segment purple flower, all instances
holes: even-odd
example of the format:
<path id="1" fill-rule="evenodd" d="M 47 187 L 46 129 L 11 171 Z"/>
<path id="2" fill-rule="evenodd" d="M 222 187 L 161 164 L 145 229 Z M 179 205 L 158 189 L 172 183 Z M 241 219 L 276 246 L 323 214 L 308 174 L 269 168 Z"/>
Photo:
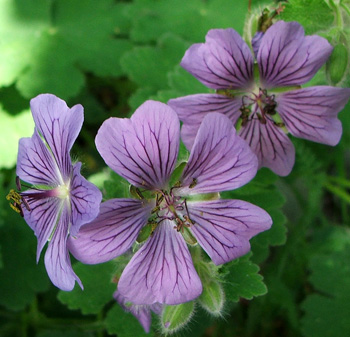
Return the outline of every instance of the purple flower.
<path id="1" fill-rule="evenodd" d="M 220 200 L 217 192 L 238 188 L 253 178 L 257 170 L 257 159 L 246 143 L 235 134 L 233 126 L 225 115 L 214 113 L 205 117 L 193 145 L 192 151 L 179 181 L 170 186 L 169 181 L 177 160 L 179 145 L 180 127 L 179 120 L 175 112 L 165 104 L 153 101 L 148 101 L 139 107 L 130 119 L 111 118 L 104 122 L 96 137 L 97 148 L 107 165 L 133 185 L 139 195 L 139 199 L 112 199 L 103 203 L 98 217 L 89 224 L 83 226 L 76 239 L 71 239 L 69 243 L 73 255 L 84 263 L 100 263 L 114 258 L 127 251 L 137 239 L 142 229 L 149 228 L 151 233 L 145 242 L 134 255 L 122 273 L 118 285 L 118 291 L 125 300 L 137 305 L 166 304 L 177 304 L 192 300 L 201 295 L 202 285 L 194 266 L 186 240 L 194 244 L 198 242 L 216 264 L 223 264 L 246 253 L 250 250 L 249 239 L 256 234 L 269 228 L 272 222 L 270 216 L 263 210 L 249 203 L 238 200 Z M 211 193 L 211 200 L 195 200 L 195 195 Z"/>
<path id="2" fill-rule="evenodd" d="M 27 223 L 33 230 L 38 239 L 37 256 L 38 261 L 42 250 L 47 241 L 49 242 L 45 255 L 45 265 L 51 281 L 62 290 L 72 290 L 76 281 L 82 286 L 79 279 L 72 269 L 66 244 L 68 235 L 77 235 L 80 226 L 92 220 L 97 216 L 102 196 L 100 191 L 92 184 L 80 175 L 81 163 L 72 164 L 69 152 L 81 128 L 83 121 L 83 108 L 80 104 L 69 109 L 64 101 L 51 94 L 42 94 L 31 100 L 30 104 L 35 125 L 33 137 L 20 139 L 19 144 L 17 167 L 17 174 L 20 179 L 33 185 L 27 190 L 19 193 L 21 204 L 17 205 Z"/>
<path id="3" fill-rule="evenodd" d="M 257 50 L 257 68 L 254 64 L 254 58 L 248 46 L 234 29 L 215 29 L 208 32 L 205 43 L 194 44 L 186 52 L 180 64 L 205 85 L 216 90 L 215 94 L 199 94 L 182 97 L 170 100 L 168 104 L 175 109 L 183 123 L 182 138 L 189 150 L 193 145 L 196 133 L 205 114 L 215 111 L 227 115 L 236 126 L 239 135 L 246 140 L 259 159 L 259 167 L 266 166 L 279 175 L 284 176 L 289 174 L 294 164 L 295 156 L 294 147 L 287 135 L 288 132 L 297 137 L 335 146 L 341 138 L 342 126 L 337 117 L 338 112 L 343 108 L 350 96 L 350 89 L 345 89 L 326 86 L 316 86 L 303 89 L 299 86 L 309 81 L 326 61 L 332 51 L 332 47 L 324 38 L 317 36 L 305 36 L 302 26 L 296 22 L 287 22 L 279 21 L 270 27 L 264 35 L 257 35 L 254 45 Z"/>
<path id="4" fill-rule="evenodd" d="M 129 312 L 134 315 L 134 316 L 140 323 L 144 329 L 146 333 L 149 333 L 151 324 L 151 310 L 156 314 L 160 315 L 164 306 L 159 303 L 155 303 L 151 305 L 135 305 L 127 301 L 117 290 L 113 296 L 118 303 L 125 311 Z"/>

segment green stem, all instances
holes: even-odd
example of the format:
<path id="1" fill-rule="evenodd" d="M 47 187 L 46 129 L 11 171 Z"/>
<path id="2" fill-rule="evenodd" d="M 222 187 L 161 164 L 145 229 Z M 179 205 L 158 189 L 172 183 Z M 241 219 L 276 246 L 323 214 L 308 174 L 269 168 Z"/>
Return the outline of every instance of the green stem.
<path id="1" fill-rule="evenodd" d="M 350 204 L 350 194 L 348 193 L 343 189 L 338 186 L 331 184 L 333 183 L 327 182 L 324 185 L 325 188 L 332 193 L 340 198 L 347 203 Z"/>
<path id="2" fill-rule="evenodd" d="M 329 2 L 335 13 L 335 19 L 337 27 L 341 29 L 339 30 L 343 30 L 343 21 L 342 14 L 340 8 L 340 6 L 336 5 L 333 1 L 329 1 Z"/>
<path id="3" fill-rule="evenodd" d="M 348 8 L 346 4 L 342 2 L 340 5 L 350 17 L 350 11 L 349 6 Z"/>

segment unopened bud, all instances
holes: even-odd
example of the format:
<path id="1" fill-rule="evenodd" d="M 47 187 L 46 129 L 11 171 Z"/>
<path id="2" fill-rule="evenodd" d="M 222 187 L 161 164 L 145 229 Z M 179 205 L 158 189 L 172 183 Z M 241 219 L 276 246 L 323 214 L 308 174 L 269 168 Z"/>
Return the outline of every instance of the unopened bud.
<path id="1" fill-rule="evenodd" d="M 327 75 L 331 84 L 335 85 L 342 81 L 346 74 L 349 62 L 349 53 L 347 48 L 344 44 L 340 43 L 335 46 L 331 55 L 326 64 L 326 69 Z"/>
<path id="2" fill-rule="evenodd" d="M 207 311 L 214 316 L 221 316 L 223 307 L 224 306 L 225 298 L 223 290 L 219 282 L 212 280 L 211 282 L 203 286 L 203 291 L 198 300 L 201 306 Z"/>
<path id="3" fill-rule="evenodd" d="M 194 311 L 194 301 L 184 303 L 177 305 L 168 305 L 164 307 L 161 317 L 162 331 L 165 334 L 171 334 L 177 331 L 183 327 L 189 322 L 193 315 Z"/>

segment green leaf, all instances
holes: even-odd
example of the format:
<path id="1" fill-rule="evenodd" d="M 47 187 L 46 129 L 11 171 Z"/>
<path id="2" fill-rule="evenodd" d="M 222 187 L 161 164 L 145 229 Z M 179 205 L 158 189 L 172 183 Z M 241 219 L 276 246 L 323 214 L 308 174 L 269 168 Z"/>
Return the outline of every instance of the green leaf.
<path id="1" fill-rule="evenodd" d="M 116 25 L 115 18 L 121 17 L 113 0 L 101 0 L 97 2 L 89 0 L 63 0 L 57 1 L 35 0 L 19 0 L 15 2 L 0 0 L 0 46 L 2 50 L 0 57 L 0 86 L 7 86 L 18 79 L 17 87 L 24 96 L 29 98 L 43 92 L 51 92 L 65 99 L 77 94 L 84 84 L 84 77 L 81 69 L 91 71 L 98 75 L 109 75 L 120 76 L 122 72 L 119 62 L 120 56 L 132 46 L 129 41 L 113 38 L 114 29 Z"/>
<path id="2" fill-rule="evenodd" d="M 104 322 L 106 327 L 107 332 L 110 334 L 115 334 L 119 337 L 145 337 L 150 335 L 146 334 L 144 330 L 138 321 L 131 313 L 127 313 L 118 305 L 114 305 L 112 309 L 108 311 L 106 318 Z"/>
<path id="3" fill-rule="evenodd" d="M 60 291 L 57 298 L 64 304 L 65 304 L 71 309 L 80 309 L 83 314 L 96 314 L 100 312 L 105 305 L 113 299 L 113 293 L 116 289 L 116 285 L 111 282 L 115 267 L 113 262 L 106 263 L 95 265 L 85 265 L 81 263 L 74 264 L 74 270 L 81 280 L 85 290 L 81 290 L 77 285 L 71 292 L 66 292 Z"/>
<path id="4" fill-rule="evenodd" d="M 14 166 L 16 162 L 17 158 L 18 146 L 18 142 L 21 137 L 29 137 L 33 134 L 34 130 L 34 122 L 31 115 L 30 111 L 24 111 L 19 114 L 15 115 L 10 115 L 5 113 L 0 106 L 0 121 L 1 119 L 0 128 L 1 137 L 0 140 L 0 168 L 10 168 Z"/>
<path id="5" fill-rule="evenodd" d="M 241 297 L 249 300 L 254 297 L 263 295 L 267 293 L 267 289 L 263 281 L 263 277 L 258 274 L 259 266 L 255 264 L 250 261 L 248 256 L 247 256 L 234 260 L 229 263 L 224 265 L 222 269 L 224 276 L 223 283 L 225 292 L 227 299 L 233 302 L 237 302 Z"/>
<path id="6" fill-rule="evenodd" d="M 7 212 L 2 213 L 4 224 L 0 229 L 0 242 L 3 258 L 3 267 L 0 271 L 0 282 L 1 286 L 0 299 L 0 304 L 11 310 L 22 310 L 33 301 L 37 293 L 46 291 L 49 287 L 50 283 L 42 259 L 36 265 L 36 239 L 33 232 L 19 215 L 8 208 Z"/>
<path id="7" fill-rule="evenodd" d="M 173 68 L 176 64 L 180 63 L 182 57 L 189 44 L 179 37 L 172 34 L 164 34 L 158 41 L 157 45 L 154 47 L 149 46 L 141 47 L 136 47 L 132 50 L 124 54 L 121 60 L 121 65 L 130 78 L 141 87 L 145 87 L 152 88 L 154 91 L 167 87 L 168 83 L 167 72 Z"/>
<path id="8" fill-rule="evenodd" d="M 313 34 L 319 31 L 327 30 L 332 26 L 334 19 L 333 13 L 332 11 L 323 0 L 290 0 L 287 2 L 283 3 L 284 9 L 279 18 L 285 21 L 297 21 L 304 27 L 306 34 Z"/>
<path id="9" fill-rule="evenodd" d="M 131 38 L 136 41 L 141 42 L 148 42 L 157 40 L 160 32 L 166 32 L 170 31 L 190 41 L 197 42 L 204 41 L 204 38 L 209 29 L 216 28 L 225 28 L 232 27 L 241 32 L 243 27 L 244 20 L 248 4 L 242 1 L 229 3 L 225 0 L 210 0 L 206 1 L 196 0 L 189 1 L 179 0 L 155 1 L 151 0 L 137 0 L 128 8 L 127 13 L 129 17 L 133 22 L 133 26 L 131 30 Z"/>
<path id="10" fill-rule="evenodd" d="M 308 337 L 345 336 L 350 335 L 350 323 L 349 319 L 350 311 L 350 257 L 349 253 L 350 249 L 350 245 L 348 243 L 340 250 L 325 254 L 315 255 L 310 261 L 311 275 L 309 279 L 314 288 L 320 294 L 314 293 L 308 296 L 302 305 L 305 315 L 302 320 L 302 328 L 304 336 Z M 347 235 L 349 239 L 349 233 Z"/>

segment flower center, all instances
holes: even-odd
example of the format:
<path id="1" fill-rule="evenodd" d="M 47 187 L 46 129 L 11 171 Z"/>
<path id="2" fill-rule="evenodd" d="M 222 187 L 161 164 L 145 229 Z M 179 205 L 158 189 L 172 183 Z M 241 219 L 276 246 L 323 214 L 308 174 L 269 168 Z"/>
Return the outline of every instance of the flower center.
<path id="1" fill-rule="evenodd" d="M 37 200 L 54 197 L 59 198 L 63 200 L 69 198 L 70 192 L 69 185 L 61 185 L 51 189 L 47 186 L 39 187 L 26 186 L 29 190 L 21 192 L 21 186 L 18 176 L 16 182 L 19 193 L 12 188 L 6 198 L 10 203 L 11 208 L 22 216 L 23 216 L 23 204 L 27 211 L 31 211 L 30 203 L 35 200 Z"/>
<path id="2" fill-rule="evenodd" d="M 276 110 L 277 104 L 275 100 L 275 95 L 269 95 L 265 89 L 259 88 L 258 92 L 252 92 L 248 95 L 242 96 L 242 104 L 240 108 L 241 113 L 240 117 L 242 121 L 240 126 L 244 127 L 249 120 L 257 118 L 262 124 L 266 124 L 266 120 L 269 119 L 278 126 L 284 126 L 282 125 L 278 125 L 278 122 L 275 121 L 273 116 L 276 115 Z"/>
<path id="3" fill-rule="evenodd" d="M 244 94 L 241 92 L 237 92 L 227 89 L 223 89 L 217 90 L 218 95 L 219 93 L 232 98 L 241 97 L 241 101 L 242 103 L 239 109 L 241 113 L 236 128 L 238 129 L 247 125 L 248 122 L 254 119 L 258 119 L 261 124 L 267 124 L 267 119 L 269 120 L 278 127 L 283 127 L 285 126 L 278 114 L 276 109 L 277 105 L 274 94 L 269 94 L 266 89 L 258 88 L 257 87 L 250 92 Z"/>
<path id="4" fill-rule="evenodd" d="M 176 222 L 174 227 L 179 233 L 180 231 L 183 233 L 185 227 L 188 228 L 195 223 L 190 219 L 186 201 L 186 199 L 180 197 L 175 195 L 172 188 L 169 192 L 163 190 L 157 191 L 156 201 L 156 205 L 152 212 L 156 214 L 158 221 L 158 223 L 162 221 L 167 219 Z"/>

